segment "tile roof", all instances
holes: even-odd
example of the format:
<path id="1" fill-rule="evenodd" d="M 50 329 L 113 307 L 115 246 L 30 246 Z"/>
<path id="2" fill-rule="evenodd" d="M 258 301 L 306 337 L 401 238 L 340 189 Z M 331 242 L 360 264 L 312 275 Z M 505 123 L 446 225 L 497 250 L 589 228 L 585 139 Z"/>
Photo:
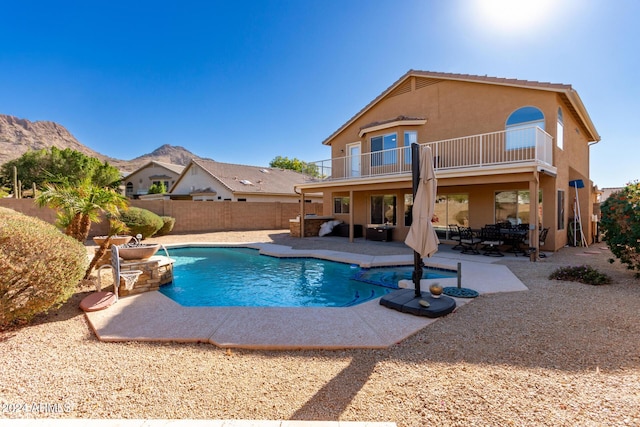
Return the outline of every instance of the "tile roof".
<path id="1" fill-rule="evenodd" d="M 174 164 L 156 161 L 150 161 L 141 167 L 126 175 L 124 175 L 124 178 L 127 178 L 133 175 L 150 166 L 155 165 L 162 167 L 170 171 L 179 175 L 185 168 L 185 166 L 181 165 Z"/>
<path id="2" fill-rule="evenodd" d="M 401 115 L 394 118 L 378 121 L 369 123 L 365 125 L 360 127 L 361 130 L 366 129 L 377 126 L 395 122 L 412 121 L 421 120 L 425 120 L 425 118 L 423 117 L 409 117 Z"/>
<path id="3" fill-rule="evenodd" d="M 539 89 L 568 90 L 572 89 L 571 85 L 565 84 L 545 82 L 525 80 L 519 79 L 494 77 L 485 75 L 485 76 L 476 75 L 438 72 L 410 70 L 402 78 L 412 75 L 433 78 L 439 78 L 445 80 L 453 80 L 479 82 L 490 83 L 502 85 L 509 85 L 521 87 L 529 87 Z"/>
<path id="4" fill-rule="evenodd" d="M 163 162 L 157 161 L 153 161 L 150 163 L 154 163 L 158 165 L 166 168 L 178 174 L 181 174 L 183 170 L 184 170 L 186 166 Z"/>
<path id="5" fill-rule="evenodd" d="M 231 191 L 235 193 L 254 193 L 277 194 L 286 194 L 291 195 L 296 194 L 294 190 L 295 185 L 303 183 L 305 179 L 305 175 L 295 171 L 284 169 L 224 163 L 211 160 L 199 160 L 193 159 L 192 163 L 200 166 L 212 176 L 218 180 Z"/>

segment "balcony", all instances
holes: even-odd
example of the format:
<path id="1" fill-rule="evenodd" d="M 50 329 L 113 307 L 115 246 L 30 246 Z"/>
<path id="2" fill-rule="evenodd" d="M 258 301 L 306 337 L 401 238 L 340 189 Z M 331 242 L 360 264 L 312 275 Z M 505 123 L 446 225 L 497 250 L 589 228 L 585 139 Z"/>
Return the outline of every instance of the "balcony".
<path id="1" fill-rule="evenodd" d="M 533 165 L 546 167 L 553 170 L 553 152 L 552 137 L 537 126 L 470 136 L 421 144 L 421 146 L 430 146 L 433 154 L 434 169 L 442 173 L 446 171 L 459 172 L 491 168 L 508 170 L 520 165 Z M 317 182 L 361 179 L 411 174 L 411 147 L 401 147 L 381 151 L 363 153 L 358 156 L 347 156 L 309 163 L 308 180 Z"/>

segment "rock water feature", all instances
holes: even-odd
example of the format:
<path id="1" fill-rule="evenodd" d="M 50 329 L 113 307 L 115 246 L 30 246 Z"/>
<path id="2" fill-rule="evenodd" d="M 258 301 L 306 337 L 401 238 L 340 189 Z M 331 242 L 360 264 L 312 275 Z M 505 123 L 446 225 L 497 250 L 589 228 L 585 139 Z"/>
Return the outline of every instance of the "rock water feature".
<path id="1" fill-rule="evenodd" d="M 131 289 L 126 289 L 125 283 L 122 277 L 118 289 L 119 297 L 150 291 L 158 290 L 161 285 L 167 284 L 173 281 L 173 266 L 174 260 L 170 258 L 167 250 L 161 244 L 150 244 L 140 243 L 142 236 L 138 235 L 135 237 L 128 236 L 127 243 L 117 244 L 120 257 L 120 266 L 121 272 L 134 271 L 138 270 L 142 272 Z M 99 262 L 98 267 L 107 264 L 111 264 L 111 251 L 109 248 Z M 156 255 L 161 247 L 165 252 L 161 255 Z"/>
<path id="2" fill-rule="evenodd" d="M 161 244 L 149 244 L 139 243 L 142 237 L 139 233 L 130 243 L 119 245 L 118 250 L 120 256 L 121 262 L 120 266 L 121 272 L 133 271 L 138 270 L 142 271 L 136 282 L 131 289 L 126 289 L 125 285 L 121 279 L 119 290 L 119 296 L 125 296 L 150 291 L 158 290 L 160 286 L 172 282 L 173 278 L 173 265 L 174 261 L 169 257 L 168 252 Z M 161 247 L 164 249 L 164 255 L 155 255 Z"/>
<path id="3" fill-rule="evenodd" d="M 161 245 L 159 244 L 146 244 L 140 243 L 136 240 L 135 242 L 121 245 L 118 246 L 119 253 L 121 258 L 125 260 L 138 260 L 147 259 L 153 256 L 160 249 Z"/>

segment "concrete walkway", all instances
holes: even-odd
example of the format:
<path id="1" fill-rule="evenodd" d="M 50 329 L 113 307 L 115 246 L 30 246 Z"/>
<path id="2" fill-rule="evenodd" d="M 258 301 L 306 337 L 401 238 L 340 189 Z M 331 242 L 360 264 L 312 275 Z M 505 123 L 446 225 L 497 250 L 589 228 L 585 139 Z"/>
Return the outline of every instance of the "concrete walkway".
<path id="1" fill-rule="evenodd" d="M 385 348 L 401 341 L 437 320 L 398 312 L 381 306 L 378 299 L 351 307 L 338 308 L 224 307 L 183 307 L 159 292 L 150 292 L 123 298 L 108 309 L 85 314 L 100 341 L 151 341 L 206 342 L 225 348 L 274 349 L 282 350 L 308 349 Z M 480 256 L 466 256 L 454 251 L 442 251 L 426 261 L 427 266 L 456 269 L 459 262 L 462 269 L 462 287 L 474 289 L 482 295 L 476 299 L 455 298 L 458 307 L 471 302 L 479 303 L 491 293 L 521 291 L 527 289 L 506 266 L 494 264 L 495 258 Z M 203 246 L 234 246 L 253 247 L 270 256 L 290 256 L 313 257 L 356 264 L 366 267 L 412 264 L 412 255 L 404 254 L 379 256 L 335 251 L 324 249 L 293 249 L 287 246 L 272 244 L 185 243 L 168 247 Z M 444 286 L 457 286 L 457 278 L 436 280 Z M 422 280 L 422 289 L 427 289 L 431 280 Z"/>

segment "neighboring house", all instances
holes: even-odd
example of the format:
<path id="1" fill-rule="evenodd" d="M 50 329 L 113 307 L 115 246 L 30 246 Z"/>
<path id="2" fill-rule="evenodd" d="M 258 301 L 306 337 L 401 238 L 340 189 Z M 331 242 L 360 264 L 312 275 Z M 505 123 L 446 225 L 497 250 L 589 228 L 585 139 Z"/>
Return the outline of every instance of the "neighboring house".
<path id="1" fill-rule="evenodd" d="M 485 225 L 503 221 L 530 224 L 530 241 L 537 242 L 541 228 L 550 228 L 544 247 L 548 250 L 557 250 L 568 243 L 568 229 L 574 210 L 575 188 L 569 185 L 569 181 L 582 180 L 585 186 L 577 190 L 581 219 L 587 242 L 591 242 L 594 185 L 589 180 L 589 146 L 601 140 L 577 92 L 569 85 L 479 76 L 410 70 L 322 142 L 331 147 L 331 159 L 314 163 L 317 167 L 321 178 L 310 178 L 297 188 L 303 192 L 323 192 L 325 213 L 348 223 L 365 225 L 386 223 L 393 226 L 393 240 L 405 240 L 411 221 L 412 193 L 410 144 L 415 143 L 431 146 L 438 185 L 435 226 L 444 231 L 450 223 L 479 229 Z"/>
<path id="2" fill-rule="evenodd" d="M 601 189 L 601 193 L 599 201 L 601 203 L 605 201 L 610 196 L 614 193 L 622 191 L 625 187 L 605 187 Z"/>
<path id="3" fill-rule="evenodd" d="M 124 177 L 122 181 L 125 187 L 125 195 L 129 198 L 137 198 L 142 195 L 147 195 L 150 187 L 155 184 L 164 184 L 168 192 L 172 186 L 176 181 L 186 166 L 155 161 L 151 161 L 145 165 L 128 175 Z"/>
<path id="4" fill-rule="evenodd" d="M 194 159 L 184 170 L 170 191 L 170 198 L 175 199 L 189 199 L 199 201 L 281 202 L 298 203 L 301 199 L 301 194 L 294 191 L 294 187 L 304 182 L 306 176 L 293 170 L 223 163 L 209 160 L 198 160 Z M 322 196 L 307 194 L 306 201 L 322 202 Z"/>

